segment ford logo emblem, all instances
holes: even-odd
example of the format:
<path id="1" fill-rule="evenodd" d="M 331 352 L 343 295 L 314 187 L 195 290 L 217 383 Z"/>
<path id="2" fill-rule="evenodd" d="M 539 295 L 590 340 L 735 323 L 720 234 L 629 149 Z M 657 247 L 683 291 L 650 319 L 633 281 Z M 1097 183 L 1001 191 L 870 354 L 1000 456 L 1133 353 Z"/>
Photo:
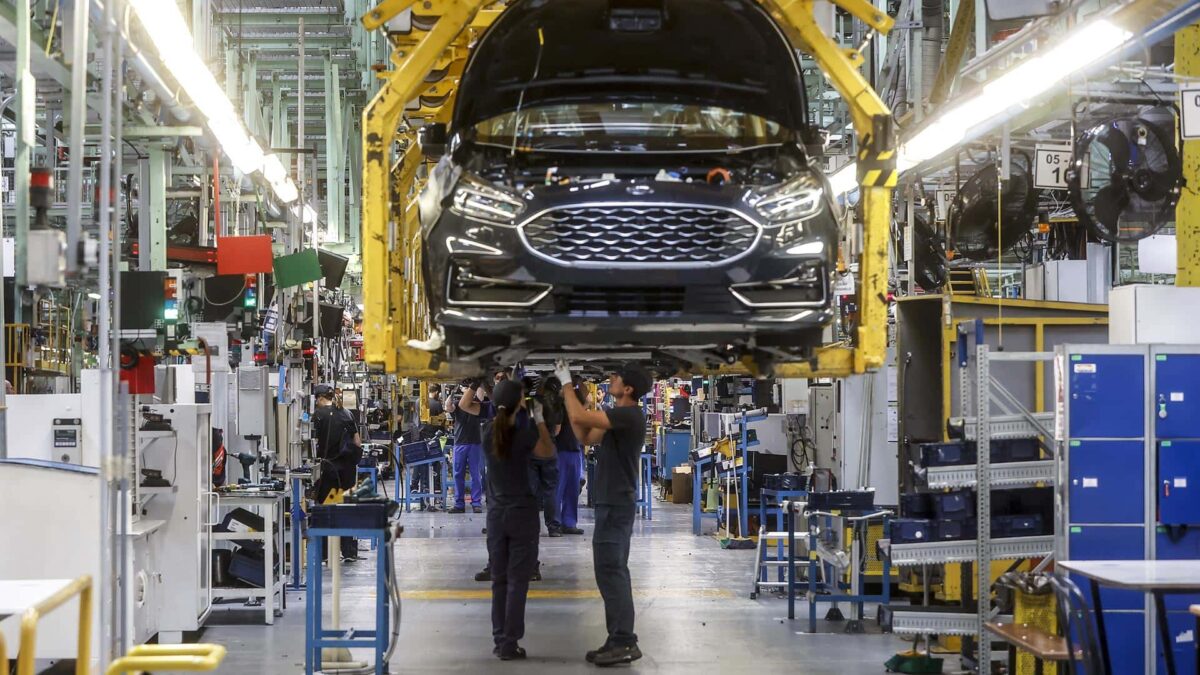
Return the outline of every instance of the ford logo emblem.
<path id="1" fill-rule="evenodd" d="M 653 187 L 645 184 L 635 184 L 626 187 L 626 192 L 631 195 L 638 196 L 650 195 L 654 193 Z"/>

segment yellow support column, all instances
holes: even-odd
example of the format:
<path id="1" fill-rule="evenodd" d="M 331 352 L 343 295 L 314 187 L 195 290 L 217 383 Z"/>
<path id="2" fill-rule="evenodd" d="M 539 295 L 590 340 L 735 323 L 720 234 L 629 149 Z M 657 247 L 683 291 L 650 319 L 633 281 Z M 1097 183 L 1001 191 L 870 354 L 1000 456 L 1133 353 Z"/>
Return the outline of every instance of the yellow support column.
<path id="1" fill-rule="evenodd" d="M 1200 286 L 1200 193 L 1195 186 L 1200 186 L 1200 140 L 1184 140 L 1181 155 L 1184 184 L 1176 209 L 1177 267 L 1176 286 Z M 1200 77 L 1200 24 L 1195 24 L 1177 32 L 1175 36 L 1175 70 L 1179 76 Z"/>

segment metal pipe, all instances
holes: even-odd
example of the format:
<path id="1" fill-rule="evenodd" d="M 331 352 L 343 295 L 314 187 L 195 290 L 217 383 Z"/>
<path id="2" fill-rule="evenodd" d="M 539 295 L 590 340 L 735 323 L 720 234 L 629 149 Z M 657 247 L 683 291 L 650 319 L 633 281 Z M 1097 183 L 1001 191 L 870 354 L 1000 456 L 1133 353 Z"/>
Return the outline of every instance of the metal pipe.
<path id="1" fill-rule="evenodd" d="M 18 100 L 16 146 L 14 178 L 16 195 L 15 250 L 14 321 L 19 323 L 21 310 L 21 289 L 26 283 L 27 242 L 30 214 L 30 170 L 32 147 L 35 141 L 35 128 L 34 105 L 36 97 L 36 83 L 30 69 L 31 11 L 28 2 L 16 2 L 17 43 L 15 69 Z"/>
<path id="2" fill-rule="evenodd" d="M 86 124 L 86 115 L 88 16 L 85 4 L 76 3 L 72 10 L 72 53 L 69 146 L 68 173 L 68 213 L 66 233 L 67 251 L 67 272 L 72 273 L 77 272 L 80 236 L 82 231 L 84 128 Z M 82 95 L 75 94 L 82 91 Z"/>
<path id="3" fill-rule="evenodd" d="M 6 419 L 7 410 L 6 405 L 7 387 L 3 385 L 0 389 L 0 459 L 6 459 L 8 455 L 7 448 Z M 1 363 L 7 362 L 7 329 L 5 325 L 5 294 L 0 291 L 0 355 Z M 4 228 L 3 207 L 4 199 L 2 182 L 0 185 L 0 240 L 4 235 Z M 0 103 L 0 119 L 2 119 L 9 106 L 17 95 L 11 94 Z M 7 372 L 5 367 L 4 378 L 7 383 Z"/>
<path id="4" fill-rule="evenodd" d="M 113 394 L 119 400 L 121 412 L 115 434 L 118 465 L 125 468 L 119 486 L 118 513 L 123 515 L 118 520 L 118 532 L 115 540 L 118 547 L 123 581 L 132 579 L 131 539 L 128 535 L 129 520 L 123 514 L 130 513 L 131 472 L 137 469 L 129 463 L 130 453 L 128 427 L 132 402 L 122 390 L 118 368 L 113 368 Z M 114 138 L 112 159 L 115 163 L 110 179 L 110 200 L 114 192 L 119 198 L 121 177 L 123 173 L 123 119 L 124 85 L 123 68 L 126 39 L 115 40 L 116 54 L 113 63 L 113 77 L 115 82 L 111 89 L 113 117 L 110 121 L 110 135 Z M 119 328 L 121 314 L 120 297 L 121 289 L 120 270 L 122 219 L 120 198 L 111 203 L 112 273 L 110 277 L 113 289 L 112 298 L 114 323 Z M 132 624 L 127 592 L 117 596 L 119 622 L 117 644 L 121 654 L 128 654 L 133 645 L 129 629 Z M 112 354 L 120 354 L 120 330 L 111 330 L 110 334 Z M 115 16 L 121 0 L 113 0 Z M 117 182 L 115 191 L 111 182 L 114 177 Z"/>
<path id="5" fill-rule="evenodd" d="M 98 335 L 102 336 L 98 348 L 98 364 L 100 372 L 100 405 L 101 555 L 100 593 L 101 601 L 101 627 L 100 664 L 106 664 L 114 658 L 115 602 L 120 593 L 115 590 L 119 569 L 114 558 L 113 543 L 116 524 L 123 515 L 119 509 L 119 496 L 113 493 L 114 483 L 122 469 L 115 464 L 113 451 L 114 433 L 114 369 L 111 362 L 114 352 L 108 337 L 118 331 L 111 309 L 113 299 L 110 255 L 112 248 L 109 236 L 111 225 L 111 137 L 109 133 L 112 119 L 112 70 L 113 40 L 111 27 L 113 15 L 111 4 L 106 4 L 100 31 L 102 47 L 101 51 L 102 91 L 106 93 L 102 98 L 100 135 L 99 256 L 99 286 L 100 294 Z M 87 95 L 84 91 L 72 92 L 72 96 Z"/>

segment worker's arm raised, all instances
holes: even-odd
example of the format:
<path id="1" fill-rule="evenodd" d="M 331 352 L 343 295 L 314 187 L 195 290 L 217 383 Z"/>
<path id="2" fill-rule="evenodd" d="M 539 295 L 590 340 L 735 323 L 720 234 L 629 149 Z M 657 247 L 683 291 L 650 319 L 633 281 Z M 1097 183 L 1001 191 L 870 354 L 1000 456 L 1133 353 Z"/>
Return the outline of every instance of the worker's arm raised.
<path id="1" fill-rule="evenodd" d="M 478 390 L 480 385 L 476 382 L 467 382 L 458 403 L 458 407 L 464 411 L 472 415 L 479 415 L 481 411 L 481 406 L 478 397 Z"/>

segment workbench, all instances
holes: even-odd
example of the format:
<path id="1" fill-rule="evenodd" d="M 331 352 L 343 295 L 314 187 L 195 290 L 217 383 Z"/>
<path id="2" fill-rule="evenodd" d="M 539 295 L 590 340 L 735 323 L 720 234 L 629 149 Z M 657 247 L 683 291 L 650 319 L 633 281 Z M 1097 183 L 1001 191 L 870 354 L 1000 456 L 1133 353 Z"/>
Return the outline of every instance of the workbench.
<path id="1" fill-rule="evenodd" d="M 261 532 L 210 532 L 213 542 L 242 540 L 261 541 L 263 545 L 264 567 L 264 588 L 250 588 L 213 587 L 214 610 L 220 607 L 214 602 L 218 599 L 244 599 L 248 601 L 260 600 L 263 605 L 265 625 L 273 625 L 275 618 L 281 614 L 286 605 L 286 597 L 284 592 L 285 580 L 284 574 L 275 572 L 275 562 L 285 547 L 284 536 L 285 529 L 283 501 L 285 493 L 281 491 L 262 491 L 264 492 L 228 493 L 218 492 L 216 496 L 218 511 L 227 508 L 243 507 L 249 510 L 266 509 L 267 513 L 256 511 L 263 519 L 265 529 Z M 243 609 L 244 605 L 222 607 L 226 609 Z M 276 594 L 280 598 L 277 609 Z"/>

